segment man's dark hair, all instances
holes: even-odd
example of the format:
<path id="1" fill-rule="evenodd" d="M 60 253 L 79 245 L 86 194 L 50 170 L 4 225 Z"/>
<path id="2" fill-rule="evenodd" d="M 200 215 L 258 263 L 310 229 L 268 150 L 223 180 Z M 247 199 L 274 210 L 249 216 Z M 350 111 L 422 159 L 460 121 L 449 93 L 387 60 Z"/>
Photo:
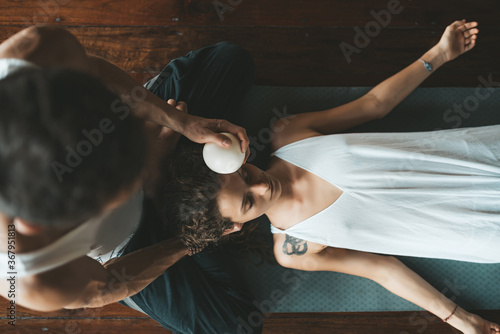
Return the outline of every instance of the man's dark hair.
<path id="1" fill-rule="evenodd" d="M 0 211 L 12 217 L 18 217 L 39 224 L 48 226 L 63 225 L 67 226 L 80 223 L 99 214 L 105 205 L 127 187 L 136 182 L 145 164 L 146 143 L 138 121 L 131 115 L 128 107 L 98 79 L 78 71 L 46 68 L 25 68 L 0 80 Z"/>

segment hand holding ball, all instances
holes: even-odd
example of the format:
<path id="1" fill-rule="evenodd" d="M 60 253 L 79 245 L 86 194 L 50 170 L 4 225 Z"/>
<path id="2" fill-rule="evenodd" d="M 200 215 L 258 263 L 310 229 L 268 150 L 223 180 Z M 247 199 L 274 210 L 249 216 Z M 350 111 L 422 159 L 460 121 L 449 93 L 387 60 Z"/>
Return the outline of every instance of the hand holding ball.
<path id="1" fill-rule="evenodd" d="M 245 158 L 245 153 L 241 152 L 239 140 L 233 135 L 229 133 L 223 132 L 223 134 L 230 138 L 232 142 L 231 147 L 222 147 L 214 143 L 206 143 L 203 150 L 203 158 L 208 167 L 215 172 L 221 174 L 229 174 L 237 171 L 242 165 Z"/>

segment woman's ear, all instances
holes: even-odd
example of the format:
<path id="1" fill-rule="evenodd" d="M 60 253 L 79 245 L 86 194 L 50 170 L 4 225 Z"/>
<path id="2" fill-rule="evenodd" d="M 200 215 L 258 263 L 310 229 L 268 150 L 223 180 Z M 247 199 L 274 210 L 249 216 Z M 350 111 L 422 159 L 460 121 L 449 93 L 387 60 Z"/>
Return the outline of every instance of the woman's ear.
<path id="1" fill-rule="evenodd" d="M 40 225 L 35 224 L 27 221 L 20 218 L 14 218 L 14 223 L 16 231 L 21 234 L 31 236 L 38 235 L 45 231 L 45 227 Z"/>
<path id="2" fill-rule="evenodd" d="M 234 223 L 233 227 L 231 228 L 226 229 L 223 233 L 223 236 L 236 232 L 240 231 L 242 229 L 243 223 Z"/>

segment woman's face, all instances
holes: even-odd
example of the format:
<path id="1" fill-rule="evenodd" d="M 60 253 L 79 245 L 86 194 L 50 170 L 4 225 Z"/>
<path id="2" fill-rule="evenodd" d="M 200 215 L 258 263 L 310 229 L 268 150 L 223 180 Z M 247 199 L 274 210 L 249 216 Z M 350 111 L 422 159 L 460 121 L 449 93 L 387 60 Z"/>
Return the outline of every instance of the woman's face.
<path id="1" fill-rule="evenodd" d="M 271 175 L 250 164 L 244 164 L 237 172 L 220 176 L 223 182 L 218 197 L 219 210 L 223 217 L 231 219 L 234 223 L 244 223 L 254 219 L 265 213 L 277 200 L 280 197 L 282 188 L 278 179 Z"/>

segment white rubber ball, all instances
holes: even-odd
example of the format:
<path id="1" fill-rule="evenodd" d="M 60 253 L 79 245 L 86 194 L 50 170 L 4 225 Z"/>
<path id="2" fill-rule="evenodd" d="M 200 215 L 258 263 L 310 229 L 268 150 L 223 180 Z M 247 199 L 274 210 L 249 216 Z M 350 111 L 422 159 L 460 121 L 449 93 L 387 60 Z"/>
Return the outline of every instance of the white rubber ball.
<path id="1" fill-rule="evenodd" d="M 245 155 L 240 148 L 240 141 L 233 135 L 229 133 L 224 132 L 222 133 L 231 139 L 232 143 L 231 147 L 222 147 L 214 143 L 206 143 L 203 150 L 203 157 L 206 164 L 212 171 L 221 174 L 229 174 L 237 171 L 242 166 L 245 156 Z"/>

